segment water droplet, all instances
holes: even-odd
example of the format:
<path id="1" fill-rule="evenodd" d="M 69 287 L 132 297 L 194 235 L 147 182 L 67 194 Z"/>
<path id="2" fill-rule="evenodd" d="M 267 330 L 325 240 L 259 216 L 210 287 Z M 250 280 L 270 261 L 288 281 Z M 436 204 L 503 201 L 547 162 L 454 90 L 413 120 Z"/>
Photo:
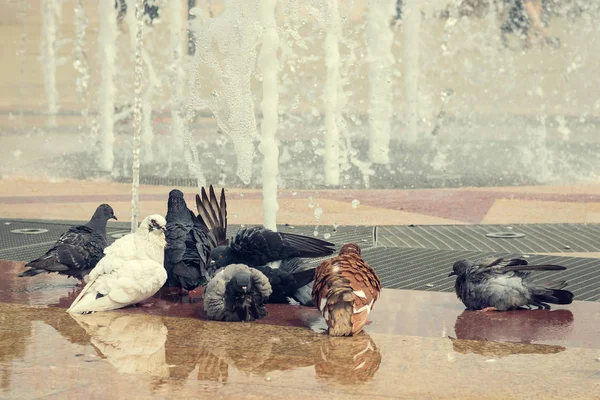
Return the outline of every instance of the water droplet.
<path id="1" fill-rule="evenodd" d="M 339 226 L 337 223 L 334 223 L 333 226 L 333 231 L 336 232 Z"/>
<path id="2" fill-rule="evenodd" d="M 318 236 L 319 234 L 318 230 L 316 228 L 313 232 L 314 237 L 315 236 Z"/>
<path id="3" fill-rule="evenodd" d="M 317 203 L 317 206 L 314 211 L 314 214 L 316 222 L 318 223 L 320 219 L 323 214 L 323 211 Z"/>
<path id="4" fill-rule="evenodd" d="M 241 198 L 245 197 L 244 193 L 240 193 L 240 197 L 243 197 Z"/>
<path id="5" fill-rule="evenodd" d="M 312 197 L 311 195 L 308 199 L 308 207 L 310 208 L 314 208 L 314 202 Z"/>
<path id="6" fill-rule="evenodd" d="M 329 239 L 331 236 L 331 234 L 327 232 L 328 233 L 324 233 L 324 236 L 323 234 L 324 239 Z"/>
<path id="7" fill-rule="evenodd" d="M 296 190 L 295 192 L 294 190 L 292 193 L 292 196 L 296 196 L 297 194 Z"/>
<path id="8" fill-rule="evenodd" d="M 360 206 L 360 201 L 356 199 L 354 199 L 351 204 L 354 209 L 358 208 L 359 204 Z"/>

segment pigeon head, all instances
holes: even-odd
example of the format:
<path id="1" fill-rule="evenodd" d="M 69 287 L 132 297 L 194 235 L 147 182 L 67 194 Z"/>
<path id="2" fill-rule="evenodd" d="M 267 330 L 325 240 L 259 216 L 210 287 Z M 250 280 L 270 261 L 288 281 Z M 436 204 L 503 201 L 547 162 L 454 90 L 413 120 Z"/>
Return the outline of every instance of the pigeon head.
<path id="1" fill-rule="evenodd" d="M 178 213 L 182 211 L 187 210 L 187 205 L 184 198 L 184 194 L 178 189 L 174 189 L 169 192 L 168 207 L 168 213 Z"/>
<path id="2" fill-rule="evenodd" d="M 455 276 L 459 276 L 465 273 L 467 270 L 471 265 L 471 263 L 467 260 L 459 260 L 454 263 L 453 268 L 453 272 L 451 272 L 448 276 L 448 277 Z"/>
<path id="3" fill-rule="evenodd" d="M 165 218 L 158 214 L 154 214 L 146 217 L 139 226 L 138 231 L 153 233 L 158 234 L 164 234 L 166 227 L 166 222 Z"/>
<path id="4" fill-rule="evenodd" d="M 101 220 L 108 221 L 108 219 L 113 219 L 117 220 L 117 218 L 114 213 L 114 211 L 110 205 L 106 204 L 100 204 L 102 205 L 98 206 L 92 218 L 96 220 Z"/>
<path id="5" fill-rule="evenodd" d="M 211 251 L 211 264 L 214 263 L 217 268 L 222 268 L 227 266 L 236 262 L 236 260 L 229 247 L 225 246 L 218 246 Z"/>
<path id="6" fill-rule="evenodd" d="M 355 254 L 359 256 L 361 255 L 361 251 L 360 246 L 354 243 L 349 243 L 344 245 L 343 245 L 341 249 L 340 250 L 339 255 L 350 254 Z"/>
<path id="7" fill-rule="evenodd" d="M 240 296 L 244 296 L 251 291 L 252 287 L 251 273 L 248 268 L 235 273 L 232 277 L 229 283 L 230 291 L 235 295 Z"/>

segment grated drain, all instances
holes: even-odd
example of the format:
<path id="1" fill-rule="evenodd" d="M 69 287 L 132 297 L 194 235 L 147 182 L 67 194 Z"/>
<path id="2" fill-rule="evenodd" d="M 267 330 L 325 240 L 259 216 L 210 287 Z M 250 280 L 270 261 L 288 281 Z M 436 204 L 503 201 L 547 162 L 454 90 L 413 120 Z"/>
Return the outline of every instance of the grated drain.
<path id="1" fill-rule="evenodd" d="M 37 228 L 23 228 L 21 229 L 15 229 L 10 231 L 11 233 L 16 234 L 33 235 L 47 233 L 49 229 Z"/>
<path id="2" fill-rule="evenodd" d="M 521 233 L 506 231 L 504 232 L 494 232 L 486 233 L 485 237 L 486 236 L 492 238 L 521 238 L 526 236 L 525 234 Z"/>

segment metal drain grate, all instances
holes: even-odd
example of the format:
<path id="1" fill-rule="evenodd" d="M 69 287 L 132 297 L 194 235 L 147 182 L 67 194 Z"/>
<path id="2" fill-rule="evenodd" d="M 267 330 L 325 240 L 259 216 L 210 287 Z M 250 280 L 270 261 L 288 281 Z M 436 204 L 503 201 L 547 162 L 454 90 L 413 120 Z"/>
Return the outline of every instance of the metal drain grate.
<path id="1" fill-rule="evenodd" d="M 494 255 L 505 257 L 524 257 L 519 253 L 497 252 L 477 252 L 461 250 L 438 250 L 424 249 L 371 247 L 363 250 L 363 257 L 377 272 L 384 287 L 398 289 L 430 290 L 450 292 L 454 290 L 454 279 L 447 277 L 454 262 L 460 259 L 467 259 L 476 260 L 487 256 Z M 600 301 L 600 259 L 541 255 L 530 255 L 527 259 L 532 263 L 558 264 L 567 267 L 567 271 L 547 272 L 542 272 L 535 274 L 545 281 L 550 281 L 554 279 L 566 279 L 569 284 L 569 289 L 575 293 L 577 300 L 585 300 Z"/>
<path id="2" fill-rule="evenodd" d="M 423 248 L 443 250 L 463 250 L 519 253 L 588 252 L 600 251 L 600 225 L 596 224 L 529 224 L 527 225 L 441 225 L 419 226 L 390 226 L 378 227 L 377 244 L 388 247 Z M 512 233 L 519 237 L 489 237 L 490 232 L 493 236 L 502 236 L 507 233 Z"/>

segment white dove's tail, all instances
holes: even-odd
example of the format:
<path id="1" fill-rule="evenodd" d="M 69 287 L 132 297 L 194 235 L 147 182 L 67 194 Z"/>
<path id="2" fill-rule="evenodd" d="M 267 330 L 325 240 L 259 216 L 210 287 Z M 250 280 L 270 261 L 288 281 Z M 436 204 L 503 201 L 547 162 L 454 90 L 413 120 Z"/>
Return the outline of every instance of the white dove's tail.
<path id="1" fill-rule="evenodd" d="M 77 304 L 78 304 L 84 295 L 89 292 L 93 284 L 96 280 L 98 276 L 99 275 L 95 275 L 85 286 L 71 305 L 66 311 L 70 313 L 73 312 L 72 310 L 76 309 Z"/>
<path id="2" fill-rule="evenodd" d="M 108 296 L 98 297 L 98 292 L 94 283 L 98 276 L 94 276 L 85 287 L 75 300 L 67 311 L 68 313 L 77 314 L 100 311 L 107 311 L 121 308 L 125 305 L 114 301 Z"/>

